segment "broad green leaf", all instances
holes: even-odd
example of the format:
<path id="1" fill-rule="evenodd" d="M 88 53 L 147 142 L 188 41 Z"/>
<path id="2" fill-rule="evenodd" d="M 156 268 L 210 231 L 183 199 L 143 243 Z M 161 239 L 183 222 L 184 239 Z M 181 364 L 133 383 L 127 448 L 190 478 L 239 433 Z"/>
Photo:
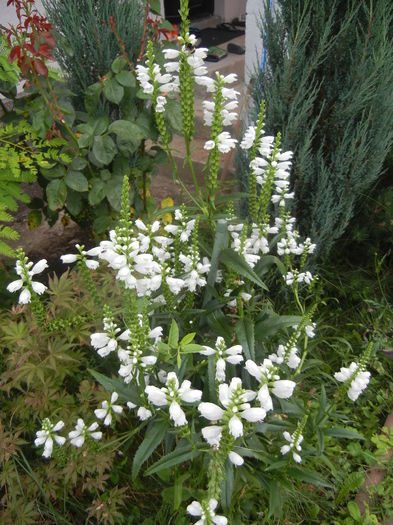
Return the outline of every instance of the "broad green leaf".
<path id="1" fill-rule="evenodd" d="M 105 189 L 105 193 L 108 200 L 111 205 L 116 211 L 120 211 L 121 207 L 121 199 L 122 185 L 123 179 L 119 177 L 114 177 L 106 183 Z"/>
<path id="2" fill-rule="evenodd" d="M 269 480 L 269 510 L 268 517 L 281 518 L 284 505 L 283 495 L 284 491 L 282 485 L 278 481 L 274 480 Z"/>
<path id="3" fill-rule="evenodd" d="M 67 196 L 67 188 L 64 180 L 57 179 L 50 181 L 46 188 L 46 192 L 48 203 L 49 208 L 54 211 L 59 208 L 63 207 Z"/>
<path id="4" fill-rule="evenodd" d="M 91 188 L 88 195 L 89 204 L 93 206 L 94 206 L 100 203 L 105 197 L 105 184 L 101 179 L 97 178 L 91 180 Z"/>
<path id="5" fill-rule="evenodd" d="M 255 345 L 254 324 L 253 320 L 249 318 L 242 318 L 236 323 L 235 330 L 239 341 L 242 346 L 244 353 L 245 358 L 255 360 Z"/>
<path id="6" fill-rule="evenodd" d="M 180 104 L 176 101 L 172 99 L 168 99 L 165 110 L 165 117 L 169 124 L 172 129 L 177 132 L 182 132 L 182 114 Z"/>
<path id="7" fill-rule="evenodd" d="M 81 194 L 71 189 L 70 188 L 67 192 L 66 207 L 70 214 L 74 217 L 78 216 L 79 214 L 82 210 L 83 206 L 82 198 Z"/>
<path id="8" fill-rule="evenodd" d="M 135 87 L 136 85 L 136 80 L 135 76 L 130 72 L 132 71 L 122 71 L 118 73 L 117 73 L 115 77 L 118 83 L 124 87 Z"/>
<path id="9" fill-rule="evenodd" d="M 112 71 L 116 74 L 119 74 L 124 68 L 127 64 L 127 62 L 125 58 L 121 55 L 117 57 L 116 57 L 112 63 L 111 67 Z"/>
<path id="10" fill-rule="evenodd" d="M 175 349 L 178 347 L 179 339 L 179 331 L 178 326 L 175 320 L 172 320 L 171 326 L 168 338 L 168 344 L 169 344 L 171 348 Z"/>
<path id="11" fill-rule="evenodd" d="M 65 181 L 66 185 L 77 192 L 84 192 L 88 190 L 88 180 L 83 174 L 78 171 L 74 171 L 70 170 L 65 177 Z"/>
<path id="12" fill-rule="evenodd" d="M 87 87 L 85 94 L 85 106 L 87 113 L 92 114 L 97 110 L 99 99 L 103 89 L 103 82 L 98 82 Z"/>
<path id="13" fill-rule="evenodd" d="M 81 157 L 75 157 L 72 159 L 71 166 L 72 170 L 79 171 L 83 170 L 87 165 L 87 162 L 85 158 Z"/>
<path id="14" fill-rule="evenodd" d="M 184 444 L 184 442 L 180 442 L 176 449 L 162 458 L 154 464 L 149 468 L 147 470 L 144 474 L 149 476 L 157 473 L 163 470 L 174 467 L 174 466 L 191 460 L 200 455 L 201 451 L 195 448 L 188 444 Z"/>
<path id="15" fill-rule="evenodd" d="M 96 217 L 93 222 L 93 228 L 96 233 L 102 233 L 108 228 L 110 223 L 110 219 L 108 215 L 101 215 L 97 217 Z"/>
<path id="16" fill-rule="evenodd" d="M 269 290 L 254 271 L 238 253 L 231 249 L 226 249 L 221 252 L 220 257 L 220 262 L 229 268 L 233 270 L 243 277 L 247 278 L 247 279 L 256 284 L 265 290 Z"/>
<path id="17" fill-rule="evenodd" d="M 153 421 L 149 426 L 146 432 L 145 437 L 143 441 L 137 450 L 135 454 L 132 466 L 132 479 L 136 478 L 139 472 L 141 467 L 146 460 L 151 456 L 154 451 L 162 441 L 164 439 L 166 431 L 168 427 L 168 423 L 165 421 Z"/>
<path id="18" fill-rule="evenodd" d="M 107 130 L 110 123 L 109 119 L 106 115 L 102 115 L 100 116 L 95 118 L 89 121 L 89 125 L 91 128 L 94 136 L 104 134 Z"/>
<path id="19" fill-rule="evenodd" d="M 104 165 L 108 165 L 113 159 L 117 151 L 116 146 L 111 137 L 107 136 L 95 136 L 93 141 L 93 145 L 92 152 L 99 163 Z"/>
<path id="20" fill-rule="evenodd" d="M 107 100 L 113 103 L 118 104 L 120 103 L 123 97 L 124 93 L 124 88 L 113 78 L 108 78 L 104 83 L 103 93 Z"/>
<path id="21" fill-rule="evenodd" d="M 161 13 L 161 4 L 160 0 L 150 0 L 149 5 L 151 11 L 156 14 L 160 15 Z"/>
<path id="22" fill-rule="evenodd" d="M 338 438 L 341 438 L 353 440 L 363 440 L 364 436 L 355 431 L 354 430 L 343 427 L 332 427 L 334 428 L 329 428 L 325 430 L 324 431 L 325 435 L 327 435 Z"/>
<path id="23" fill-rule="evenodd" d="M 121 379 L 115 378 L 110 378 L 92 369 L 88 369 L 89 373 L 106 389 L 111 392 L 117 392 L 124 402 L 129 401 L 139 406 L 140 400 L 134 385 L 128 385 L 124 383 Z"/>
<path id="24" fill-rule="evenodd" d="M 273 335 L 282 329 L 297 325 L 301 322 L 301 316 L 278 315 L 273 312 L 269 312 L 266 319 L 263 319 L 255 324 L 255 336 L 259 339 L 269 337 Z"/>
<path id="25" fill-rule="evenodd" d="M 290 476 L 300 481 L 312 484 L 316 486 L 327 488 L 332 488 L 333 485 L 327 481 L 321 476 L 314 472 L 307 471 L 302 469 L 298 467 L 288 467 L 287 471 Z"/>
<path id="26" fill-rule="evenodd" d="M 349 502 L 348 502 L 347 506 L 349 513 L 354 520 L 359 523 L 363 523 L 363 519 L 360 510 L 358 506 L 355 501 L 351 501 Z"/>
<path id="27" fill-rule="evenodd" d="M 127 120 L 121 120 L 121 119 L 113 122 L 109 127 L 108 131 L 117 135 L 121 140 L 128 141 L 132 142 L 138 145 L 144 137 L 143 130 L 136 124 Z"/>

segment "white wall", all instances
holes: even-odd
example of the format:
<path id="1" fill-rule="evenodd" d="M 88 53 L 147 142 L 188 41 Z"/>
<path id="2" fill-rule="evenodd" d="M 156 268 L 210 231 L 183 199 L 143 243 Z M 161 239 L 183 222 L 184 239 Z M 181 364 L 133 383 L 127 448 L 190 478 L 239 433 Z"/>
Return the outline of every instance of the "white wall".
<path id="1" fill-rule="evenodd" d="M 10 24 L 16 25 L 18 22 L 15 11 L 15 7 L 11 6 L 7 7 L 7 0 L 0 0 L 0 24 L 7 27 Z M 41 0 L 36 0 L 35 4 L 37 9 L 40 13 L 44 13 Z"/>
<path id="2" fill-rule="evenodd" d="M 235 18 L 243 19 L 246 11 L 246 0 L 215 0 L 214 5 L 214 15 L 220 16 L 223 22 L 231 22 Z"/>

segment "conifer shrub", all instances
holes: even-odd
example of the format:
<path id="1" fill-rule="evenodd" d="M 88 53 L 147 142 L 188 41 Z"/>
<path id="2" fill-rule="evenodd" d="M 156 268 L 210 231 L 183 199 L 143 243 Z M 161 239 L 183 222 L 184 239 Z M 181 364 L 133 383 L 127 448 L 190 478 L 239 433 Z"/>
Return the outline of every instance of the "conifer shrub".
<path id="1" fill-rule="evenodd" d="M 391 4 L 379 0 L 371 4 L 367 1 L 307 2 L 300 0 L 279 0 L 273 13 L 266 1 L 265 18 L 261 23 L 261 32 L 267 54 L 266 66 L 263 72 L 257 65 L 253 97 L 256 112 L 261 98 L 265 99 L 267 114 L 265 131 L 270 134 L 281 130 L 284 148 L 295 150 L 295 160 L 291 177 L 291 182 L 296 194 L 295 211 L 302 231 L 312 237 L 318 245 L 316 256 L 321 258 L 329 253 L 337 240 L 343 235 L 365 197 L 382 175 L 384 162 L 392 143 L 393 94 L 390 87 L 393 81 L 393 42 L 391 30 L 393 12 Z M 240 184 L 246 186 L 246 158 L 240 162 L 243 167 Z"/>

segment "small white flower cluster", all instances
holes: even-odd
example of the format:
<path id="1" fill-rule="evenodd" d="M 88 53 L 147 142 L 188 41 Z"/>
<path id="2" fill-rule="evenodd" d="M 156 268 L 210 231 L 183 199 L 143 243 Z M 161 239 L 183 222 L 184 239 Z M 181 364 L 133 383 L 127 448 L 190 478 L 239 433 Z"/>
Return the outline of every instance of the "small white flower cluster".
<path id="1" fill-rule="evenodd" d="M 8 284 L 7 289 L 11 294 L 22 289 L 18 301 L 19 304 L 28 304 L 31 300 L 31 291 L 32 291 L 39 295 L 43 294 L 47 288 L 44 284 L 32 280 L 32 277 L 42 272 L 48 267 L 47 260 L 45 259 L 40 260 L 35 264 L 27 259 L 24 254 L 16 261 L 15 271 L 20 278 Z"/>
<path id="2" fill-rule="evenodd" d="M 309 284 L 313 281 L 313 277 L 310 271 L 303 272 L 299 272 L 296 270 L 294 270 L 289 272 L 284 276 L 285 283 L 289 286 L 293 284 L 294 283 L 302 283 Z"/>
<path id="3" fill-rule="evenodd" d="M 215 525 L 227 525 L 228 521 L 226 517 L 214 514 L 218 505 L 218 501 L 212 497 L 207 503 L 205 502 L 200 503 L 194 500 L 191 504 L 187 506 L 187 510 L 190 515 L 196 517 L 202 517 L 193 525 L 205 525 L 208 523 L 212 523 Z"/>
<path id="4" fill-rule="evenodd" d="M 54 426 L 48 418 L 45 418 L 42 423 L 42 429 L 36 432 L 36 438 L 34 442 L 36 447 L 44 445 L 42 457 L 51 458 L 54 443 L 62 446 L 66 443 L 66 438 L 57 434 L 57 432 L 64 428 L 64 421 L 59 421 Z M 78 418 L 77 422 L 75 426 L 75 430 L 69 432 L 68 435 L 71 445 L 81 449 L 88 437 L 97 441 L 102 438 L 102 431 L 97 431 L 99 424 L 95 422 L 88 426 L 82 418 Z M 112 392 L 110 401 L 103 400 L 100 408 L 96 409 L 94 413 L 97 419 L 102 419 L 105 426 L 111 425 L 112 419 L 114 413 L 120 414 L 124 411 L 122 406 L 115 404 L 119 396 L 116 392 Z"/>
<path id="5" fill-rule="evenodd" d="M 261 407 L 251 407 L 250 402 L 256 398 L 256 393 L 251 390 L 246 390 L 242 388 L 242 382 L 240 378 L 234 376 L 229 385 L 222 382 L 219 386 L 219 401 L 224 408 L 210 402 L 203 402 L 199 404 L 198 409 L 203 417 L 213 422 L 222 422 L 222 425 L 213 425 L 202 428 L 202 434 L 206 441 L 213 447 L 218 448 L 223 434 L 224 425 L 227 425 L 230 435 L 235 439 L 242 437 L 244 432 L 242 419 L 252 423 L 257 423 L 262 421 L 266 416 L 266 410 Z M 231 462 L 237 466 L 243 465 L 244 461 L 240 455 L 235 452 L 231 451 L 229 458 Z"/>
<path id="6" fill-rule="evenodd" d="M 289 399 L 293 394 L 296 384 L 294 381 L 286 380 L 281 380 L 278 374 L 278 368 L 274 365 L 270 359 L 264 359 L 262 365 L 257 365 L 253 360 L 246 360 L 245 367 L 249 374 L 256 378 L 260 385 L 257 395 L 259 401 L 262 408 L 267 412 L 273 409 L 273 402 L 271 396 L 271 392 L 280 399 Z"/>
<path id="7" fill-rule="evenodd" d="M 161 223 L 157 220 L 150 225 L 144 224 L 142 220 L 138 219 L 134 222 L 134 233 L 127 227 L 119 227 L 109 232 L 109 240 L 101 241 L 100 246 L 79 255 L 68 254 L 62 257 L 63 262 L 74 262 L 79 256 L 96 255 L 108 262 L 109 267 L 117 271 L 117 279 L 121 280 L 127 289 L 135 289 L 139 297 L 150 295 L 161 287 L 164 280 L 173 294 L 177 295 L 184 290 L 194 292 L 200 287 L 204 287 L 206 283 L 205 275 L 210 271 L 210 264 L 207 258 L 200 259 L 199 253 L 189 241 L 194 230 L 195 220 L 187 220 L 182 210 L 178 208 L 175 212 L 175 218 L 179 223 L 166 225 L 160 234 Z M 93 261 L 88 261 L 90 269 L 99 265 Z M 180 245 L 180 250 L 177 254 L 174 245 L 177 241 Z M 165 303 L 164 298 L 160 297 L 160 302 Z"/>
<path id="8" fill-rule="evenodd" d="M 76 244 L 75 246 L 79 253 L 77 254 L 65 254 L 60 257 L 63 263 L 68 264 L 73 263 L 77 261 L 81 261 L 85 264 L 88 269 L 94 270 L 98 268 L 99 262 L 95 260 L 91 259 L 87 259 L 87 255 L 92 257 L 97 256 L 101 253 L 101 247 L 95 247 L 91 249 L 86 251 L 83 246 Z"/>
<path id="9" fill-rule="evenodd" d="M 215 348 L 212 348 L 208 346 L 204 346 L 204 350 L 200 351 L 200 354 L 206 356 L 215 355 L 216 359 L 216 372 L 215 377 L 218 382 L 224 382 L 226 377 L 225 370 L 226 372 L 226 362 L 235 365 L 241 363 L 243 360 L 243 356 L 241 355 L 243 350 L 241 345 L 236 345 L 226 348 L 225 341 L 223 337 L 218 337 L 216 341 Z"/>
<path id="10" fill-rule="evenodd" d="M 253 268 L 258 262 L 262 255 L 266 254 L 270 252 L 268 237 L 269 234 L 277 234 L 279 230 L 276 226 L 259 226 L 252 223 L 250 236 L 245 236 L 244 231 L 245 225 L 241 223 L 237 224 L 228 224 L 228 230 L 232 239 L 231 248 L 242 256 L 249 266 Z"/>
<path id="11" fill-rule="evenodd" d="M 356 401 L 360 395 L 366 388 L 370 380 L 371 374 L 369 371 L 359 370 L 359 365 L 353 361 L 348 368 L 341 367 L 340 371 L 335 373 L 334 376 L 336 380 L 343 383 L 348 381 L 349 387 L 347 394 L 352 401 Z"/>
<path id="12" fill-rule="evenodd" d="M 292 434 L 286 431 L 282 433 L 285 439 L 289 444 L 281 446 L 281 453 L 284 455 L 292 451 L 292 456 L 295 462 L 300 463 L 302 461 L 301 457 L 297 452 L 301 452 L 301 444 L 303 440 L 303 436 L 296 431 Z"/>
<path id="13" fill-rule="evenodd" d="M 203 76 L 196 78 L 196 82 L 200 85 L 206 87 L 208 93 L 215 93 L 217 89 L 221 90 L 223 102 L 220 111 L 222 122 L 222 126 L 229 126 L 238 119 L 238 113 L 233 111 L 238 105 L 237 97 L 241 94 L 234 89 L 224 87 L 225 84 L 230 84 L 237 81 L 237 74 L 231 74 L 224 76 L 216 72 L 216 80 L 207 76 Z M 222 131 L 215 139 L 206 141 L 203 149 L 212 150 L 217 146 L 218 151 L 225 154 L 235 147 L 238 141 L 232 138 L 228 131 Z M 204 124 L 212 127 L 214 114 L 216 110 L 215 101 L 203 101 L 204 113 Z"/>
<path id="14" fill-rule="evenodd" d="M 149 402 L 158 407 L 162 407 L 169 406 L 169 412 L 170 418 L 173 422 L 175 427 L 181 427 L 187 424 L 187 420 L 184 412 L 181 407 L 181 402 L 194 403 L 201 400 L 202 395 L 202 391 L 195 389 L 191 389 L 191 382 L 185 379 L 179 387 L 179 379 L 174 371 L 167 374 L 166 387 L 159 388 L 151 385 L 148 385 L 145 389 Z"/>
<path id="15" fill-rule="evenodd" d="M 281 344 L 277 347 L 277 352 L 269 355 L 269 359 L 273 362 L 279 364 L 285 363 L 288 367 L 292 369 L 296 369 L 299 365 L 301 360 L 297 354 L 299 349 L 294 345 L 290 344 L 285 346 Z"/>

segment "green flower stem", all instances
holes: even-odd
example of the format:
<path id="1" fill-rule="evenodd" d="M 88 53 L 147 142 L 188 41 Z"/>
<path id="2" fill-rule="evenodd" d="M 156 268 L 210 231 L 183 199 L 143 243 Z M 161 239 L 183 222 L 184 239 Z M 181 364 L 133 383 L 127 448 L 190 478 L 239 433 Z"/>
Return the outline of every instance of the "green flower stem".
<path id="1" fill-rule="evenodd" d="M 44 325 L 46 317 L 44 308 L 38 296 L 33 290 L 31 286 L 28 287 L 28 288 L 31 294 L 31 298 L 30 303 L 33 314 L 36 320 L 38 325 L 41 327 Z"/>
<path id="2" fill-rule="evenodd" d="M 101 299 L 100 298 L 90 272 L 86 265 L 84 259 L 79 259 L 77 265 L 80 271 L 85 284 L 88 291 L 92 299 L 94 300 L 95 304 L 100 304 Z"/>
<path id="3" fill-rule="evenodd" d="M 227 426 L 224 426 L 219 448 L 217 450 L 213 450 L 213 455 L 209 463 L 208 470 L 208 480 L 209 478 L 207 493 L 207 498 L 208 502 L 212 498 L 219 500 L 221 491 L 221 486 L 225 473 L 225 464 L 229 453 L 232 449 L 235 441 L 232 435 L 230 434 Z"/>

